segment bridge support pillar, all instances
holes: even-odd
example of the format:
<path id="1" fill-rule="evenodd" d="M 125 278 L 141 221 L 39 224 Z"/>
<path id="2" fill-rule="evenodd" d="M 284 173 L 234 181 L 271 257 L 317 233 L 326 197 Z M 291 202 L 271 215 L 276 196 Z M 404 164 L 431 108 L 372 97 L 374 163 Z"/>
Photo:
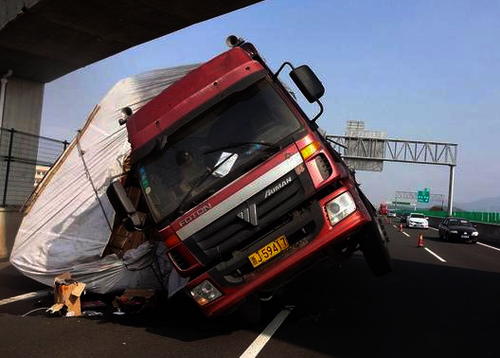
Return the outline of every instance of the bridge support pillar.
<path id="1" fill-rule="evenodd" d="M 453 212 L 453 199 L 454 191 L 455 171 L 455 166 L 450 164 L 449 188 L 448 197 L 448 216 L 452 216 Z"/>
<path id="2" fill-rule="evenodd" d="M 1 81 L 0 94 L 0 127 L 37 135 L 40 133 L 44 89 L 45 85 L 39 82 L 18 78 L 10 74 L 0 74 Z M 20 184 L 15 178 L 7 178 L 7 163 L 6 158 L 9 154 L 9 131 L 0 131 L 0 194 L 1 198 L 0 203 L 0 260 L 8 258 L 23 216 L 19 211 L 22 202 L 13 201 L 13 197 L 3 192 L 9 179 L 12 183 L 16 182 L 16 191 L 29 192 L 33 191 L 34 183 L 28 181 L 24 184 Z M 36 171 L 35 164 L 31 165 L 24 165 L 20 172 L 16 172 L 16 176 L 29 177 L 34 177 Z M 25 152 L 31 150 L 38 150 L 38 148 L 30 149 L 20 143 L 14 150 L 12 154 L 22 157 Z M 20 188 L 19 185 L 26 185 L 26 188 Z"/>
<path id="3" fill-rule="evenodd" d="M 20 207 L 13 207 L 8 209 L 4 208 L 0 208 L 0 262 L 8 259 L 12 250 L 17 233 L 21 224 L 24 213 L 20 212 Z"/>

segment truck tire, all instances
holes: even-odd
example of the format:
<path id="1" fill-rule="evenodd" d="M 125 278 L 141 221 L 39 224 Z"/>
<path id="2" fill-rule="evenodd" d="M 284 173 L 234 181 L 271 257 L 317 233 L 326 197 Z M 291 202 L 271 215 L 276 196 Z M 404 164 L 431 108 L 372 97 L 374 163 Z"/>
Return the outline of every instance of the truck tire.
<path id="1" fill-rule="evenodd" d="M 262 309 L 262 305 L 259 298 L 256 294 L 252 294 L 245 298 L 245 299 L 239 306 L 237 311 L 242 319 L 243 318 L 246 322 L 250 323 L 255 324 L 259 322 L 261 318 Z"/>
<path id="2" fill-rule="evenodd" d="M 375 221 L 367 225 L 365 232 L 361 235 L 360 242 L 360 248 L 370 269 L 375 276 L 379 277 L 392 272 L 392 262 L 387 245 L 388 239 L 385 229 L 380 219 L 374 218 Z"/>
<path id="3" fill-rule="evenodd" d="M 369 213 L 372 219 L 371 223 L 367 224 L 362 232 L 361 232 L 359 241 L 361 250 L 370 269 L 375 276 L 378 277 L 391 273 L 393 269 L 392 266 L 392 262 L 387 245 L 389 241 L 387 233 L 381 219 L 377 217 L 375 209 L 368 199 L 360 189 L 359 194 Z"/>

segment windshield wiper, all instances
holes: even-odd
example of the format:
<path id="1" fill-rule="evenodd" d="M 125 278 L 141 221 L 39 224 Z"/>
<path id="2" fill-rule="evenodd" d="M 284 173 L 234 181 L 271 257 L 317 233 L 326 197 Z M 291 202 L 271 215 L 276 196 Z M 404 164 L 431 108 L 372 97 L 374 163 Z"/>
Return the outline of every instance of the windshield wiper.
<path id="1" fill-rule="evenodd" d="M 197 181 L 190 189 L 182 199 L 179 205 L 175 211 L 180 212 L 184 212 L 184 207 L 186 203 L 190 197 L 193 191 L 201 185 L 215 172 L 230 159 L 238 153 L 231 153 L 211 169 L 206 171 Z M 264 142 L 236 142 L 230 143 L 224 146 L 206 152 L 203 154 L 208 154 L 228 149 L 233 148 L 239 147 L 245 145 L 252 145 L 252 144 L 265 146 L 270 148 L 281 149 L 281 146 L 275 144 Z"/>
<path id="2" fill-rule="evenodd" d="M 183 212 L 183 208 L 186 202 L 190 197 L 192 192 L 201 185 L 220 167 L 236 154 L 237 153 L 232 153 L 211 169 L 206 171 L 197 181 L 190 189 L 182 199 L 179 205 L 175 211 L 180 212 L 178 211 Z"/>
<path id="3" fill-rule="evenodd" d="M 204 152 L 203 154 L 210 154 L 215 152 L 222 151 L 228 149 L 235 148 L 246 145 L 259 145 L 267 147 L 275 148 L 281 150 L 281 146 L 272 143 L 264 142 L 250 141 L 246 141 L 248 142 L 233 142 L 229 143 L 226 145 Z"/>

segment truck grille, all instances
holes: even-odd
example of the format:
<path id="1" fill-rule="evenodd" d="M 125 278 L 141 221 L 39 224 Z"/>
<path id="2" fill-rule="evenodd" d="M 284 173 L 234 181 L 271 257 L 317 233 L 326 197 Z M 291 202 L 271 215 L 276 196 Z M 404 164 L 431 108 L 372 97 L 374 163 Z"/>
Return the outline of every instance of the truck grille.
<path id="1" fill-rule="evenodd" d="M 303 202 L 309 186 L 312 191 L 312 184 L 307 174 L 297 175 L 295 171 L 291 171 L 260 192 L 255 195 L 244 203 L 193 235 L 185 242 L 193 251 L 201 262 L 206 265 L 216 259 L 222 261 L 230 259 L 233 251 L 242 249 L 263 237 L 268 232 L 290 219 L 289 213 Z M 286 184 L 276 189 L 281 182 Z"/>

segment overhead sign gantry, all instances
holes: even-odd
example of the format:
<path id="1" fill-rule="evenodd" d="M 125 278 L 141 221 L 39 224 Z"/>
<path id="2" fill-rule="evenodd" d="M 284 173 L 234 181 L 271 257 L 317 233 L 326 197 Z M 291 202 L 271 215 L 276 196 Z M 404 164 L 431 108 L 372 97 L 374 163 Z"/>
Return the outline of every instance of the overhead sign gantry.
<path id="1" fill-rule="evenodd" d="M 398 139 L 378 138 L 372 138 L 364 136 L 344 135 L 327 135 L 327 139 L 332 143 L 334 149 L 340 153 L 344 159 L 355 161 L 357 160 L 368 161 L 372 160 L 378 162 L 382 161 L 420 164 L 443 165 L 448 166 L 450 171 L 449 180 L 448 205 L 448 214 L 452 216 L 453 208 L 453 199 L 455 175 L 455 168 L 457 164 L 457 154 L 458 144 L 444 142 L 422 141 Z"/>

